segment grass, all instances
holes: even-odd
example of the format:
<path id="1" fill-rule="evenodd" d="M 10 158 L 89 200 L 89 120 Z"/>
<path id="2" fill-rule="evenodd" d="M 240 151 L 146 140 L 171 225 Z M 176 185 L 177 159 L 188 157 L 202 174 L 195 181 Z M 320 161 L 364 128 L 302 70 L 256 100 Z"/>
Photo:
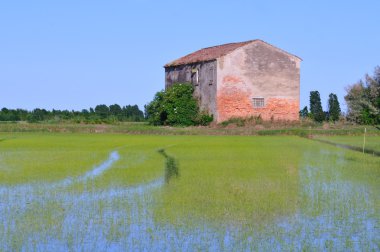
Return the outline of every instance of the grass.
<path id="1" fill-rule="evenodd" d="M 31 182 L 40 182 L 44 181 L 48 182 L 70 176 L 76 176 L 82 173 L 93 165 L 99 162 L 109 154 L 107 148 L 98 148 L 91 136 L 74 137 L 63 134 L 56 135 L 50 134 L 18 134 L 6 135 L 2 134 L 3 141 L 0 146 L 0 183 L 5 184 L 13 184 Z"/>
<path id="2" fill-rule="evenodd" d="M 222 250 L 379 250 L 380 233 L 380 158 L 328 145 L 296 136 L 281 136 L 145 135 L 69 133 L 4 133 L 0 134 L 0 229 L 0 250 L 157 250 Z M 111 151 L 119 155 L 100 175 L 90 177 L 84 175 L 109 161 Z M 333 136 L 334 141 L 355 141 L 355 136 Z M 171 170 L 170 183 L 164 182 Z M 73 183 L 63 183 L 69 178 Z"/>
<path id="3" fill-rule="evenodd" d="M 292 122 L 263 122 L 256 118 L 252 118 L 245 120 L 238 118 L 234 118 L 230 120 L 213 126 L 178 127 L 158 126 L 152 126 L 145 122 L 130 122 L 114 124 L 100 124 L 96 125 L 86 124 L 54 123 L 33 123 L 19 122 L 15 123 L 9 122 L 0 122 L 0 132 L 9 133 L 21 132 L 60 133 L 111 133 L 139 135 L 232 135 L 293 135 L 306 137 L 312 135 L 323 135 L 327 136 L 338 135 L 350 135 L 352 136 L 361 135 L 366 127 L 369 135 L 375 135 L 380 136 L 380 131 L 377 127 L 369 126 L 357 125 L 338 123 L 335 124 L 331 123 L 319 124 L 308 121 Z"/>
<path id="4" fill-rule="evenodd" d="M 112 150 L 119 150 L 121 158 L 113 166 L 111 170 L 104 173 L 100 179 L 95 178 L 91 183 L 97 187 L 121 186 L 141 183 L 149 181 L 159 176 L 163 170 L 163 159 L 157 151 L 160 148 L 177 142 L 176 137 L 142 136 L 129 136 L 117 134 L 71 134 L 65 133 L 61 134 L 47 133 L 8 133 L 4 134 L 0 134 L 0 138 L 4 139 L 0 144 L 0 184 L 7 184 L 55 182 L 68 177 L 74 178 L 83 174 L 102 162 L 106 159 Z"/>
<path id="5" fill-rule="evenodd" d="M 212 221 L 219 224 L 222 218 L 226 224 L 237 224 L 257 222 L 264 219 L 273 218 L 280 215 L 293 213 L 297 206 L 296 198 L 298 183 L 298 163 L 302 146 L 305 140 L 294 137 L 241 137 L 237 136 L 223 137 L 207 136 L 209 137 L 192 137 L 177 147 L 167 148 L 167 152 L 180 162 L 181 177 L 166 187 L 161 196 L 160 194 L 161 203 L 157 213 L 158 219 L 168 218 L 164 221 L 173 221 L 187 225 L 197 222 L 193 220 Z M 285 154 L 282 147 L 289 144 L 293 151 Z"/>

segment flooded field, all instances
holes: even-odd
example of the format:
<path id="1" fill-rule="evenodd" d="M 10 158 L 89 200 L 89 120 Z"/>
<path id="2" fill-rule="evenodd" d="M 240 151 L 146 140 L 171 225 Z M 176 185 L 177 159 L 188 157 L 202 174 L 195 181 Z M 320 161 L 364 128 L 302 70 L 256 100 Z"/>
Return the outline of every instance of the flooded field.
<path id="1" fill-rule="evenodd" d="M 266 251 L 270 250 L 299 251 L 303 250 L 362 251 L 380 250 L 380 158 L 296 137 L 180 136 L 149 136 L 58 134 L 25 134 L 1 135 L 0 150 L 0 251 L 195 251 Z"/>

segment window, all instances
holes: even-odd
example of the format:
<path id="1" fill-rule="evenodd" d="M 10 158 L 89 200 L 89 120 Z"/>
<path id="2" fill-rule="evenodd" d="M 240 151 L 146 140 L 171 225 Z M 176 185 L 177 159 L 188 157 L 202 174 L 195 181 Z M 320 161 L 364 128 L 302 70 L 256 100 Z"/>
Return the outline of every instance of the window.
<path id="1" fill-rule="evenodd" d="M 264 107 L 265 103 L 264 105 L 264 98 L 253 98 L 253 107 L 256 108 L 260 108 Z"/>
<path id="2" fill-rule="evenodd" d="M 193 84 L 197 85 L 195 86 L 199 85 L 199 70 L 197 68 L 193 68 L 192 71 L 192 80 Z"/>

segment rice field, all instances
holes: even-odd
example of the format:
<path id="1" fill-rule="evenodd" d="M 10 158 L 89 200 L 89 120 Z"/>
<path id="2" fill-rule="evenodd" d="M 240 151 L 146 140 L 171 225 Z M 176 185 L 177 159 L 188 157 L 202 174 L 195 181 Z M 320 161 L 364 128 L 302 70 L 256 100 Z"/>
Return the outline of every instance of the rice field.
<path id="1" fill-rule="evenodd" d="M 293 136 L 163 136 L 108 134 L 20 133 L 0 133 L 0 251 L 221 251 L 265 251 L 272 250 L 293 251 L 312 250 L 365 251 L 380 250 L 380 158 Z"/>

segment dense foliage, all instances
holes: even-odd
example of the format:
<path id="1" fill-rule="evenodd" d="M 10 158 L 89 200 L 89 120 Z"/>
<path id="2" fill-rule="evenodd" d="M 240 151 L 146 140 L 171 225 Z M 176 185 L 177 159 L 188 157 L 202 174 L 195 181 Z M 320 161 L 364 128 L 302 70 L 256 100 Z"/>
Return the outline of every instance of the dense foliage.
<path id="1" fill-rule="evenodd" d="M 116 104 L 109 106 L 102 104 L 96 106 L 95 109 L 91 108 L 89 110 L 85 109 L 80 111 L 56 110 L 49 111 L 44 109 L 37 108 L 31 111 L 29 111 L 22 109 L 11 109 L 3 108 L 0 112 L 0 121 L 26 121 L 30 122 L 53 121 L 59 122 L 60 121 L 71 121 L 79 123 L 109 123 L 127 121 L 144 121 L 144 115 L 137 105 L 129 105 L 122 107 Z"/>
<path id="2" fill-rule="evenodd" d="M 375 68 L 373 76 L 366 75 L 364 80 L 360 80 L 360 81 L 346 88 L 347 94 L 345 100 L 347 104 L 348 110 L 348 119 L 360 124 L 380 124 L 380 68 L 379 66 Z"/>
<path id="3" fill-rule="evenodd" d="M 318 91 L 311 91 L 310 94 L 310 110 L 311 118 L 316 121 L 319 122 L 321 122 L 325 120 L 325 114 L 323 111 L 321 103 L 320 95 Z"/>
<path id="4" fill-rule="evenodd" d="M 164 91 L 157 92 L 153 100 L 145 106 L 145 113 L 149 122 L 154 125 L 175 125 L 179 126 L 206 125 L 210 123 L 213 118 L 206 114 L 200 112 L 197 102 L 193 95 L 194 90 L 191 84 L 182 83 L 178 83 Z"/>

